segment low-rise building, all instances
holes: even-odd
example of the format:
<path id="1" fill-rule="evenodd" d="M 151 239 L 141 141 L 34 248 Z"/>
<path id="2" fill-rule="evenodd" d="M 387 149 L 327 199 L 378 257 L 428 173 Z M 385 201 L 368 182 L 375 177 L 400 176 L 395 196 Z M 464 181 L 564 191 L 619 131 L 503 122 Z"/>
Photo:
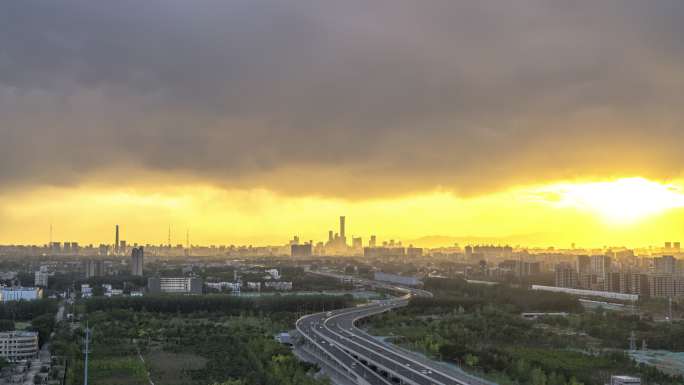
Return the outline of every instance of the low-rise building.
<path id="1" fill-rule="evenodd" d="M 201 294 L 202 294 L 203 282 L 200 278 L 192 277 L 150 277 L 148 280 L 148 291 L 152 293 Z"/>
<path id="2" fill-rule="evenodd" d="M 230 290 L 233 292 L 238 292 L 239 294 L 241 287 L 241 283 L 239 282 L 207 282 L 206 284 L 208 288 L 214 289 L 217 290 Z"/>
<path id="3" fill-rule="evenodd" d="M 33 358 L 37 355 L 39 346 L 38 337 L 38 332 L 14 331 L 0 332 L 0 355 L 9 361 L 14 362 Z"/>
<path id="4" fill-rule="evenodd" d="M 292 290 L 293 285 L 292 282 L 272 281 L 268 282 L 264 282 L 264 286 L 267 288 L 273 289 L 279 291 L 288 291 Z"/>
<path id="5" fill-rule="evenodd" d="M 251 290 L 261 290 L 261 287 L 262 283 L 260 282 L 247 282 L 247 288 Z"/>
<path id="6" fill-rule="evenodd" d="M 41 299 L 43 294 L 43 289 L 36 287 L 24 287 L 17 286 L 13 287 L 0 287 L 0 302 L 18 301 L 22 300 L 26 301 L 30 301 L 34 300 Z"/>
<path id="7" fill-rule="evenodd" d="M 540 318 L 547 317 L 566 317 L 570 314 L 566 312 L 529 312 L 525 313 L 521 313 L 521 317 L 528 320 L 536 320 Z"/>
<path id="8" fill-rule="evenodd" d="M 81 297 L 84 298 L 88 298 L 92 297 L 93 293 L 92 288 L 89 284 L 82 284 L 81 287 Z"/>
<path id="9" fill-rule="evenodd" d="M 279 280 L 281 277 L 280 272 L 277 270 L 279 269 L 270 269 L 265 272 L 268 273 L 272 279 L 277 280 Z"/>
<path id="10" fill-rule="evenodd" d="M 641 379 L 636 377 L 621 375 L 613 375 L 612 377 L 611 375 L 611 380 L 610 385 L 641 385 Z"/>

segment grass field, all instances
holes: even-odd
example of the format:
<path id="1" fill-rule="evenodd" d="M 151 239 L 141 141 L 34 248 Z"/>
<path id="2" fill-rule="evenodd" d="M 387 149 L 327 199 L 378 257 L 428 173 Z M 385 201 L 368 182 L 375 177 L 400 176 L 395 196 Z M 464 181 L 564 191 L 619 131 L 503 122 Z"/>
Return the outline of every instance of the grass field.
<path id="1" fill-rule="evenodd" d="M 146 354 L 145 358 L 150 368 L 152 379 L 156 385 L 183 385 L 191 382 L 186 373 L 190 370 L 200 370 L 204 368 L 208 360 L 200 356 L 188 353 L 173 353 L 167 352 L 157 349 Z"/>
<path id="2" fill-rule="evenodd" d="M 138 357 L 132 356 L 118 358 L 110 357 L 103 359 L 96 359 L 91 361 L 89 366 L 90 370 L 90 379 L 93 384 L 104 385 L 148 385 L 146 370 L 144 364 L 140 361 Z"/>

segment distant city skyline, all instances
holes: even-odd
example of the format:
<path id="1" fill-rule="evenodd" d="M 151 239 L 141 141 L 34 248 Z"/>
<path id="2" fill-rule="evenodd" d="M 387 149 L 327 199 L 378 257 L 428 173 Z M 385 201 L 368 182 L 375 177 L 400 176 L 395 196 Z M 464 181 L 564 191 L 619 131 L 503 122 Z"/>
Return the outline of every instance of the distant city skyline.
<path id="1" fill-rule="evenodd" d="M 122 233 L 126 228 L 118 224 L 111 226 L 113 241 L 107 241 L 105 236 L 100 240 L 90 241 L 79 238 L 60 239 L 54 235 L 55 225 L 51 223 L 49 228 L 50 238 L 47 242 L 0 242 L 0 245 L 25 245 L 48 246 L 51 242 L 60 243 L 76 243 L 81 247 L 89 245 L 95 247 L 106 245 L 111 247 L 110 251 L 116 254 L 122 254 L 127 247 L 131 249 L 137 246 L 147 245 L 165 247 L 186 247 L 190 246 L 207 247 L 212 245 L 219 246 L 245 246 L 249 245 L 257 247 L 268 246 L 281 246 L 297 242 L 301 244 L 307 243 L 331 245 L 346 245 L 352 247 L 352 239 L 360 239 L 363 247 L 397 243 L 405 247 L 411 245 L 428 248 L 450 247 L 456 245 L 463 247 L 467 245 L 505 245 L 526 248 L 534 248 L 553 247 L 559 249 L 595 249 L 615 247 L 642 248 L 652 247 L 669 249 L 674 245 L 681 244 L 676 233 L 673 237 L 642 244 L 614 243 L 590 244 L 583 244 L 575 242 L 564 244 L 550 242 L 546 243 L 539 243 L 539 239 L 544 239 L 549 235 L 544 233 L 514 234 L 508 236 L 442 235 L 434 234 L 421 236 L 413 238 L 405 238 L 390 236 L 378 236 L 377 232 L 368 234 L 356 234 L 351 238 L 346 238 L 346 216 L 339 216 L 338 231 L 332 230 L 325 231 L 325 237 L 308 237 L 302 236 L 298 233 L 273 238 L 273 241 L 264 241 L 264 243 L 231 241 L 230 238 L 223 240 L 211 241 L 206 243 L 189 241 L 189 228 L 183 231 L 183 238 L 173 238 L 174 234 L 171 230 L 171 226 L 167 227 L 166 239 L 157 241 L 138 238 L 135 234 L 131 234 L 131 241 L 126 240 Z"/>

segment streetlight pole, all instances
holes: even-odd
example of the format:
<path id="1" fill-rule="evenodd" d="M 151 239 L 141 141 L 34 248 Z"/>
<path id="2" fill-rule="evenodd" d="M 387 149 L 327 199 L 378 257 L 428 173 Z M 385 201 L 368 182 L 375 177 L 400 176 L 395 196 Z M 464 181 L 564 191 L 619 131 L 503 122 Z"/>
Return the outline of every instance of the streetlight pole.
<path id="1" fill-rule="evenodd" d="M 89 344 L 91 329 L 89 328 L 87 322 L 86 324 L 85 334 L 85 338 L 84 345 L 85 343 L 84 352 L 85 355 L 84 360 L 84 385 L 88 385 L 88 370 L 89 348 Z"/>

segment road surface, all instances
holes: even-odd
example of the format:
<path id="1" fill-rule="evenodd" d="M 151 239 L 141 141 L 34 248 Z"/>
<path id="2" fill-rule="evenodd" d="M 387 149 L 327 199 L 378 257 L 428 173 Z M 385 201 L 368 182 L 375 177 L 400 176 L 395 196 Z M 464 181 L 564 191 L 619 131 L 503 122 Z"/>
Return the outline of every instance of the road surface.
<path id="1" fill-rule="evenodd" d="M 449 385 L 488 385 L 490 383 L 468 375 L 445 371 L 441 366 L 424 359 L 418 359 L 413 355 L 377 340 L 355 326 L 355 321 L 407 305 L 412 296 L 432 296 L 429 292 L 366 280 L 360 280 L 365 284 L 402 293 L 402 297 L 372 303 L 368 305 L 309 315 L 301 318 L 297 321 L 297 329 L 304 338 L 306 344 L 317 353 L 320 360 L 332 365 L 340 372 L 359 385 L 372 384 Z"/>

